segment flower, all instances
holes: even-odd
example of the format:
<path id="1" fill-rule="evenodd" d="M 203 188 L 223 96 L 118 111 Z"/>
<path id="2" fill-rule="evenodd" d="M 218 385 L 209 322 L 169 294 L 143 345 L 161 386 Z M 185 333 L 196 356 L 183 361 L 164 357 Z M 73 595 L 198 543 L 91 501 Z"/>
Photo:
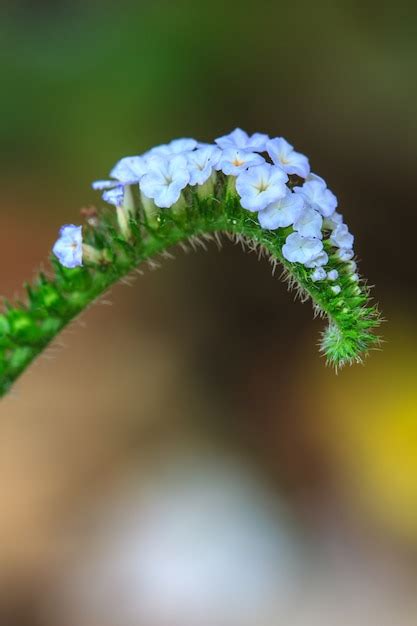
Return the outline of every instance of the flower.
<path id="1" fill-rule="evenodd" d="M 287 192 L 287 188 L 285 184 L 288 179 L 287 174 L 277 167 L 264 162 L 264 164 L 252 167 L 242 173 L 237 177 L 236 184 L 236 188 L 241 200 L 242 207 L 251 211 L 260 211 L 264 209 L 271 203 L 284 197 Z"/>
<path id="2" fill-rule="evenodd" d="M 211 175 L 214 167 L 215 167 L 221 155 L 221 152 L 216 146 L 208 146 L 200 148 L 192 152 L 187 155 L 188 167 L 190 178 L 189 185 L 201 185 L 205 183 Z"/>
<path id="3" fill-rule="evenodd" d="M 310 207 L 320 212 L 324 217 L 328 217 L 333 214 L 333 213 L 337 207 L 337 198 L 326 186 L 325 182 L 314 175 L 314 177 L 304 183 L 302 187 L 298 186 L 294 188 L 294 192 L 299 193 Z"/>
<path id="4" fill-rule="evenodd" d="M 317 268 L 326 265 L 328 262 L 328 255 L 323 249 L 319 254 L 314 257 L 309 261 L 305 262 L 305 266 L 309 268 Z"/>
<path id="5" fill-rule="evenodd" d="M 102 196 L 105 201 L 116 206 L 121 206 L 123 203 L 125 185 L 130 185 L 138 183 L 146 171 L 147 167 L 146 161 L 143 157 L 137 156 L 123 157 L 114 167 L 109 174 L 115 180 L 99 180 L 92 183 L 93 189 L 100 190 L 106 190 Z"/>
<path id="6" fill-rule="evenodd" d="M 333 230 L 340 224 L 343 223 L 343 218 L 342 214 L 341 214 L 336 211 L 332 214 L 332 215 L 323 219 L 323 228 Z"/>
<path id="7" fill-rule="evenodd" d="M 309 237 L 303 237 L 297 231 L 287 236 L 286 242 L 283 246 L 282 251 L 284 258 L 291 262 L 298 262 L 304 264 L 308 263 L 318 255 L 319 255 L 323 248 L 323 245 L 320 239 Z"/>
<path id="8" fill-rule="evenodd" d="M 268 135 L 260 133 L 255 133 L 250 137 L 246 132 L 239 128 L 237 128 L 229 134 L 216 139 L 215 142 L 223 149 L 234 148 L 244 150 L 261 152 L 265 150 L 266 144 L 269 139 Z"/>
<path id="9" fill-rule="evenodd" d="M 283 137 L 271 139 L 267 142 L 266 147 L 269 155 L 274 163 L 279 166 L 288 174 L 295 174 L 305 179 L 310 173 L 310 168 L 308 158 L 304 155 L 295 151 L 292 145 L 288 143 Z"/>
<path id="10" fill-rule="evenodd" d="M 352 249 L 339 249 L 336 254 L 337 258 L 343 262 L 345 262 L 349 261 L 354 257 L 354 253 Z"/>
<path id="11" fill-rule="evenodd" d="M 281 227 L 287 227 L 295 223 L 301 215 L 304 207 L 304 202 L 302 198 L 288 190 L 285 196 L 269 205 L 263 210 L 259 212 L 258 218 L 262 228 L 272 230 Z"/>
<path id="12" fill-rule="evenodd" d="M 337 226 L 333 232 L 329 239 L 332 244 L 337 247 L 345 250 L 353 248 L 354 237 L 349 231 L 347 225 L 342 223 Z"/>
<path id="13" fill-rule="evenodd" d="M 315 237 L 321 239 L 322 237 L 322 232 L 321 230 L 323 221 L 321 215 L 314 208 L 307 207 L 300 216 L 294 224 L 294 229 L 299 232 L 302 236 L 309 237 Z M 301 197 L 295 193 L 296 197 Z"/>
<path id="14" fill-rule="evenodd" d="M 321 281 L 325 279 L 327 275 L 326 271 L 321 267 L 318 267 L 313 271 L 311 275 L 311 280 L 312 278 L 313 282 Z"/>
<path id="15" fill-rule="evenodd" d="M 133 184 L 139 182 L 140 178 L 146 173 L 147 167 L 146 158 L 139 156 L 124 157 L 118 162 L 110 172 L 110 176 L 125 184 Z"/>
<path id="16" fill-rule="evenodd" d="M 144 195 L 154 199 L 156 205 L 161 208 L 168 208 L 177 202 L 181 195 L 181 191 L 190 182 L 190 175 L 188 169 L 187 159 L 182 154 L 169 159 L 162 156 L 155 156 L 148 161 L 148 171 L 142 178 L 140 182 L 140 188 Z"/>
<path id="17" fill-rule="evenodd" d="M 341 289 L 340 285 L 335 285 L 331 286 L 331 291 L 336 295 L 340 294 L 341 290 Z"/>
<path id="18" fill-rule="evenodd" d="M 59 238 L 55 243 L 52 251 L 62 265 L 67 268 L 74 268 L 78 266 L 82 266 L 82 226 L 78 226 L 71 224 L 61 226 L 59 233 Z"/>
<path id="19" fill-rule="evenodd" d="M 339 273 L 337 270 L 333 269 L 334 270 L 330 270 L 327 275 L 329 280 L 334 281 L 339 277 Z"/>
<path id="20" fill-rule="evenodd" d="M 155 147 L 150 150 L 147 155 L 169 156 L 179 154 L 186 152 L 190 152 L 196 148 L 198 143 L 195 139 L 191 138 L 181 138 L 173 140 L 167 144 L 162 144 Z"/>
<path id="21" fill-rule="evenodd" d="M 121 207 L 123 205 L 124 195 L 124 189 L 125 189 L 123 185 L 118 185 L 112 189 L 107 190 L 101 195 L 104 201 L 117 207 Z"/>
<path id="22" fill-rule="evenodd" d="M 265 159 L 260 155 L 256 153 L 234 148 L 228 148 L 222 153 L 216 169 L 221 170 L 224 174 L 237 176 L 246 169 L 252 166 L 259 165 L 265 162 Z"/>

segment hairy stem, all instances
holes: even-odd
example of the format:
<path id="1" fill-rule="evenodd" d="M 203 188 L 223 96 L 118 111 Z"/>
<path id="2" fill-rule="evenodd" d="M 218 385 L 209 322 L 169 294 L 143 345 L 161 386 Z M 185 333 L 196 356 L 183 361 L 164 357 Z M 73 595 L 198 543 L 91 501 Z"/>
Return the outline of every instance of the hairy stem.
<path id="1" fill-rule="evenodd" d="M 329 281 L 316 283 L 311 280 L 311 272 L 299 263 L 290 263 L 283 258 L 281 248 L 292 228 L 269 231 L 261 228 L 255 216 L 242 208 L 235 193 L 223 184 L 205 198 L 194 192 L 190 192 L 184 205 L 176 210 L 165 209 L 152 216 L 146 206 L 129 215 L 122 229 L 115 211 L 104 212 L 95 224 L 84 228 L 84 239 L 87 253 L 84 258 L 84 266 L 73 269 L 63 268 L 54 257 L 50 260 L 55 274 L 50 278 L 40 273 L 31 285 L 26 285 L 28 297 L 25 303 L 5 303 L 5 311 L 0 317 L 0 397 L 4 395 L 24 370 L 69 323 L 115 283 L 147 261 L 182 242 L 214 238 L 218 232 L 243 241 L 252 249 L 261 249 L 267 253 L 273 263 L 279 262 L 284 268 L 286 277 L 298 290 L 303 299 L 311 298 L 316 312 L 329 318 L 329 326 L 323 333 L 321 348 L 329 363 L 337 367 L 360 360 L 367 351 L 378 343 L 378 337 L 371 332 L 380 322 L 377 308 L 369 304 L 368 288 L 354 279 L 350 263 L 340 261 L 331 245 L 324 242 L 329 256 L 328 270 L 338 269 L 341 293 L 335 294 Z"/>

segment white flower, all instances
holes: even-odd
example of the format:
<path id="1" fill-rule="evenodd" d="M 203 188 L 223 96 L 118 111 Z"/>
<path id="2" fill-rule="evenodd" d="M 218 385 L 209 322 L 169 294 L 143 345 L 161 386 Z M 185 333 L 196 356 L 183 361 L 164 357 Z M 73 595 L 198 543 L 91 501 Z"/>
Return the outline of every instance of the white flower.
<path id="1" fill-rule="evenodd" d="M 268 206 L 257 215 L 262 228 L 273 230 L 281 227 L 287 227 L 293 224 L 299 218 L 302 213 L 304 205 L 303 199 L 298 195 L 294 194 L 288 190 L 285 196 Z"/>
<path id="2" fill-rule="evenodd" d="M 265 150 L 266 144 L 269 139 L 268 135 L 259 133 L 255 133 L 250 137 L 246 132 L 239 128 L 237 128 L 229 134 L 216 139 L 215 142 L 223 149 L 233 148 L 250 151 L 256 151 L 261 152 Z"/>
<path id="3" fill-rule="evenodd" d="M 343 215 L 335 211 L 332 215 L 323 219 L 323 228 L 331 230 L 334 230 L 338 225 L 343 223 Z"/>
<path id="4" fill-rule="evenodd" d="M 59 232 L 59 238 L 55 243 L 52 251 L 62 265 L 67 268 L 74 268 L 82 265 L 82 226 L 78 226 L 71 224 L 63 225 Z"/>
<path id="5" fill-rule="evenodd" d="M 229 148 L 224 150 L 217 165 L 216 169 L 221 170 L 224 174 L 238 176 L 243 171 L 252 166 L 259 165 L 265 162 L 265 159 L 259 154 L 234 148 Z"/>
<path id="6" fill-rule="evenodd" d="M 109 175 L 124 184 L 130 184 L 137 183 L 146 172 L 147 166 L 145 159 L 140 156 L 123 157 L 114 167 Z"/>
<path id="7" fill-rule="evenodd" d="M 162 144 L 155 147 L 150 150 L 146 155 L 146 156 L 150 155 L 169 156 L 183 153 L 192 151 L 196 148 L 198 143 L 195 139 L 191 138 L 180 138 L 173 140 L 167 144 Z"/>
<path id="8" fill-rule="evenodd" d="M 303 178 L 306 178 L 310 172 L 310 168 L 308 158 L 304 155 L 295 151 L 292 145 L 287 142 L 284 138 L 275 138 L 267 141 L 266 148 L 269 155 L 274 163 L 282 168 L 287 174 L 295 174 Z"/>
<path id="9" fill-rule="evenodd" d="M 314 175 L 314 178 L 305 182 L 302 187 L 295 187 L 294 192 L 299 193 L 310 207 L 320 212 L 323 217 L 327 217 L 331 216 L 337 207 L 337 198 L 326 186 L 325 182 Z"/>
<path id="10" fill-rule="evenodd" d="M 311 275 L 311 280 L 312 278 L 313 282 L 321 281 L 325 279 L 327 275 L 326 271 L 321 267 L 318 267 L 313 271 Z"/>
<path id="11" fill-rule="evenodd" d="M 339 249 L 336 254 L 337 258 L 343 262 L 345 262 L 349 261 L 354 257 L 354 253 L 352 249 Z"/>
<path id="12" fill-rule="evenodd" d="M 92 183 L 93 190 L 107 190 L 101 195 L 105 201 L 116 206 L 122 206 L 125 193 L 125 186 L 130 185 L 137 184 L 147 170 L 147 163 L 144 157 L 137 156 L 124 157 L 115 165 L 109 174 L 114 180 L 98 180 Z"/>
<path id="13" fill-rule="evenodd" d="M 349 231 L 347 225 L 342 223 L 337 226 L 331 235 L 329 239 L 332 244 L 337 247 L 345 250 L 353 248 L 354 237 Z"/>
<path id="14" fill-rule="evenodd" d="M 306 207 L 300 216 L 294 224 L 294 229 L 299 232 L 302 236 L 309 237 L 315 237 L 321 239 L 322 237 L 322 218 L 320 214 L 314 208 Z"/>
<path id="15" fill-rule="evenodd" d="M 183 190 L 190 181 L 190 175 L 188 169 L 187 159 L 181 154 L 170 159 L 162 157 L 155 156 L 148 161 L 148 171 L 142 178 L 140 182 L 140 189 L 146 197 L 154 199 L 156 205 L 161 208 L 168 208 L 177 202 L 180 197 L 182 188 Z"/>
<path id="16" fill-rule="evenodd" d="M 339 272 L 337 270 L 333 269 L 328 272 L 328 279 L 332 281 L 336 281 L 339 276 Z"/>
<path id="17" fill-rule="evenodd" d="M 291 262 L 298 262 L 304 264 L 306 264 L 319 255 L 323 248 L 322 240 L 310 237 L 302 237 L 299 233 L 295 232 L 290 234 L 287 238 L 282 250 L 284 258 Z"/>
<path id="18" fill-rule="evenodd" d="M 316 268 L 321 267 L 327 264 L 328 262 L 328 255 L 323 249 L 319 254 L 314 257 L 309 261 L 305 263 L 305 266 L 309 268 Z"/>
<path id="19" fill-rule="evenodd" d="M 217 147 L 208 145 L 206 147 L 202 147 L 187 154 L 188 170 L 189 170 L 190 178 L 189 185 L 202 185 L 208 180 L 212 173 L 214 167 L 216 166 L 221 155 L 221 151 Z"/>
<path id="20" fill-rule="evenodd" d="M 264 164 L 252 167 L 242 173 L 237 177 L 236 184 L 236 188 L 241 200 L 242 207 L 251 211 L 260 211 L 264 209 L 271 203 L 284 197 L 287 192 L 286 183 L 289 177 L 279 168 L 264 162 Z"/>

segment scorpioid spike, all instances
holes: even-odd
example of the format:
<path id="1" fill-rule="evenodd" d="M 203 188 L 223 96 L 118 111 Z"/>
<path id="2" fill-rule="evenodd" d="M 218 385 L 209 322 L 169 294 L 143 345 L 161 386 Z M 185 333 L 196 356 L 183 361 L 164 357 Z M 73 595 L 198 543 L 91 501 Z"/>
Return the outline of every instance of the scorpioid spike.
<path id="1" fill-rule="evenodd" d="M 27 290 L 28 296 L 25 304 L 7 305 L 0 315 L 0 396 L 4 395 L 23 371 L 70 322 L 117 281 L 122 281 L 133 271 L 140 272 L 139 265 L 168 254 L 169 248 L 213 240 L 219 244 L 221 234 L 246 244 L 247 249 L 266 253 L 274 269 L 278 262 L 283 266 L 283 275 L 303 299 L 311 298 L 315 316 L 328 317 L 329 325 L 322 335 L 321 350 L 336 369 L 346 364 L 361 361 L 364 355 L 380 341 L 374 332 L 381 320 L 377 307 L 370 303 L 369 290 L 359 276 L 353 248 L 354 238 L 337 209 L 338 201 L 323 179 L 310 171 L 310 161 L 282 137 L 273 138 L 261 133 L 248 134 L 239 128 L 227 135 L 217 138 L 214 144 L 201 143 L 192 138 L 178 139 L 152 149 L 143 154 L 122 158 L 111 170 L 112 180 L 98 181 L 92 185 L 103 192 L 103 199 L 113 206 L 87 219 L 84 226 L 68 225 L 62 227 L 51 258 L 54 275 L 51 279 L 40 273 Z"/>

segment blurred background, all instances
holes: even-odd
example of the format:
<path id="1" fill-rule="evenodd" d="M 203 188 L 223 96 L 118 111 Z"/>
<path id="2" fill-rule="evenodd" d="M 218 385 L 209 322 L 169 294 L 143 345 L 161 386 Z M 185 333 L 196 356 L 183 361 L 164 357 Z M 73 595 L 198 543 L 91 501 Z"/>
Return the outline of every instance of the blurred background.
<path id="1" fill-rule="evenodd" d="M 298 303 L 265 263 L 226 242 L 220 254 L 214 246 L 206 252 L 179 254 L 156 272 L 146 272 L 132 287 L 116 286 L 105 299 L 111 306 L 95 305 L 26 373 L 0 407 L 0 623 L 9 626 L 276 626 L 408 625 L 417 622 L 417 383 L 415 166 L 417 153 L 417 3 L 408 2 L 240 2 L 45 0 L 2 0 L 0 11 L 0 186 L 0 293 L 10 298 L 21 295 L 21 284 L 45 263 L 60 224 L 80 221 L 79 208 L 100 203 L 89 182 L 104 177 L 118 159 L 182 135 L 209 141 L 237 127 L 284 136 L 311 159 L 313 170 L 327 179 L 355 236 L 361 272 L 369 278 L 387 321 L 382 330 L 386 344 L 362 365 L 336 373 L 325 367 L 316 346 L 322 322 L 312 319 L 311 306 Z"/>

